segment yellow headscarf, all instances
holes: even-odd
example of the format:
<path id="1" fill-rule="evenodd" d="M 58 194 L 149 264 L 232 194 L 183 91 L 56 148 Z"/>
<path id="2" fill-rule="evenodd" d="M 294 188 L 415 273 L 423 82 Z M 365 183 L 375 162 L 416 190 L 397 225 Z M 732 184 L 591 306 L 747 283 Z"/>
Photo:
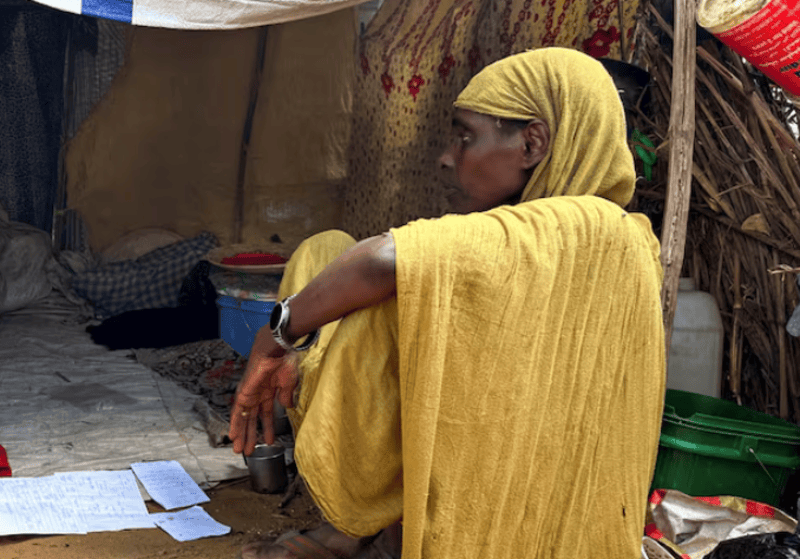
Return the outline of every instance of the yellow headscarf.
<path id="1" fill-rule="evenodd" d="M 455 107 L 500 118 L 526 120 L 539 118 L 548 123 L 550 130 L 550 145 L 547 155 L 536 167 L 522 194 L 522 201 L 562 195 L 597 195 L 623 206 L 629 202 L 634 190 L 635 174 L 632 154 L 627 145 L 624 110 L 614 82 L 601 63 L 578 51 L 562 48 L 544 48 L 514 55 L 487 66 L 473 78 L 455 101 Z"/>

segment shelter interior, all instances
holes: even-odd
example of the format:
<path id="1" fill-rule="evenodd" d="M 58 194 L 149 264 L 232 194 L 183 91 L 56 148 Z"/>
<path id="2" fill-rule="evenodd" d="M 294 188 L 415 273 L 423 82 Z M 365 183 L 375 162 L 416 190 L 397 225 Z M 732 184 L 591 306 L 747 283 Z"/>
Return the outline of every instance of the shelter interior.
<path id="1" fill-rule="evenodd" d="M 672 98 L 672 1 L 582 0 L 564 3 L 505 0 L 430 2 L 423 0 L 376 0 L 321 16 L 268 26 L 226 31 L 187 31 L 140 27 L 60 12 L 28 1 L 0 0 L 0 200 L 10 222 L 29 225 L 47 234 L 54 262 L 72 274 L 106 263 L 154 229 L 173 241 L 211 232 L 221 245 L 244 244 L 288 258 L 301 241 L 320 231 L 338 227 L 361 239 L 415 219 L 442 214 L 446 203 L 434 160 L 449 140 L 452 99 L 481 67 L 514 51 L 550 45 L 578 48 L 599 58 L 623 61 L 647 70 L 647 88 L 628 73 L 615 75 L 633 96 L 627 111 L 640 178 L 632 209 L 646 213 L 659 233 L 669 192 L 670 106 Z M 800 152 L 796 105 L 751 65 L 698 28 L 696 123 L 691 203 L 683 272 L 717 300 L 725 330 L 724 357 L 719 375 L 724 397 L 796 423 L 800 422 L 800 343 L 785 328 L 800 300 L 796 278 L 800 265 Z M 60 335 L 78 336 L 87 320 L 98 320 L 93 307 L 70 293 L 68 283 L 31 297 L 30 305 L 0 307 L 2 334 L 46 332 L 39 344 L 58 352 Z M 35 361 L 36 351 L 14 360 L 20 345 L 11 341 L 2 362 L 17 371 L 0 372 L 0 383 L 33 382 L 43 405 L 65 396 L 49 392 L 53 363 Z M 211 454 L 197 460 L 196 479 L 210 481 L 243 474 L 241 468 Z M 54 432 L 11 458 L 53 451 L 59 434 Z M 34 431 L 16 420 L 3 430 L 0 444 Z M 42 314 L 72 321 L 70 326 L 31 328 Z M 32 476 L 49 472 L 65 464 L 58 459 L 20 470 Z M 83 355 L 70 355 L 80 369 L 98 357 L 89 342 Z M 136 374 L 157 393 L 161 384 L 143 364 Z M 242 357 L 223 353 L 205 359 L 211 369 Z M 106 369 L 122 366 L 131 355 L 109 352 Z M 183 439 L 192 422 L 187 414 L 169 435 Z M 124 405 L 112 393 L 82 406 Z M 181 392 L 173 401 L 185 400 L 181 413 L 191 414 L 191 395 Z"/>

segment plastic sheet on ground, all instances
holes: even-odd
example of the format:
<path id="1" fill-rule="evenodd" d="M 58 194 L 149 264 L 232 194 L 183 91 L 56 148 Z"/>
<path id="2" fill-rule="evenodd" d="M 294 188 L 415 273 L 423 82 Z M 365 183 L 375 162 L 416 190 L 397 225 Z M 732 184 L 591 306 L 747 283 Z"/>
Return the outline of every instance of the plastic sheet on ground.
<path id="1" fill-rule="evenodd" d="M 199 417 L 192 408 L 197 397 L 143 365 L 136 362 L 130 350 L 110 351 L 93 343 L 83 326 L 36 314 L 0 315 L 0 443 L 5 447 L 14 476 L 40 476 L 69 471 L 127 469 L 131 463 L 152 460 L 177 460 L 198 484 L 208 486 L 217 481 L 245 476 L 247 471 L 241 457 L 233 454 L 230 448 L 213 448 Z"/>
<path id="2" fill-rule="evenodd" d="M 676 490 L 654 490 L 650 497 L 645 541 L 644 552 L 647 559 L 657 559 L 674 555 L 687 559 L 702 559 L 714 550 L 720 542 L 747 536 L 780 532 L 793 532 L 797 524 L 796 520 L 773 506 L 748 499 L 732 496 L 693 497 Z"/>

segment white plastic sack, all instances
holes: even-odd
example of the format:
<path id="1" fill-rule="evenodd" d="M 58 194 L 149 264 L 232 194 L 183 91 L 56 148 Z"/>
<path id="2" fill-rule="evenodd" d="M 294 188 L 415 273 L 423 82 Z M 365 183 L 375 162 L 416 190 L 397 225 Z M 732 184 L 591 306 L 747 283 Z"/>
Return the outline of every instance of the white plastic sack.
<path id="1" fill-rule="evenodd" d="M 58 266 L 53 256 L 49 237 L 46 232 L 26 224 L 8 221 L 0 214 L 0 313 L 20 309 L 49 295 L 52 289 L 52 285 L 48 275 L 54 273 L 54 268 Z"/>

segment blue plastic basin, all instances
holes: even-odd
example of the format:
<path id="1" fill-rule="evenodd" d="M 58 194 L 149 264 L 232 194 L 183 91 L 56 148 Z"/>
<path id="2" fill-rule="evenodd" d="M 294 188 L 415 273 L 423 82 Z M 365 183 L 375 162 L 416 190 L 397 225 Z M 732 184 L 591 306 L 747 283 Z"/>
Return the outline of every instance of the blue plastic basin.
<path id="1" fill-rule="evenodd" d="M 236 352 L 245 357 L 249 355 L 256 334 L 260 328 L 268 324 L 271 312 L 276 303 L 272 301 L 262 301 L 244 300 L 229 296 L 220 296 L 217 300 L 217 304 L 220 309 L 220 332 L 222 339 L 232 347 Z"/>

